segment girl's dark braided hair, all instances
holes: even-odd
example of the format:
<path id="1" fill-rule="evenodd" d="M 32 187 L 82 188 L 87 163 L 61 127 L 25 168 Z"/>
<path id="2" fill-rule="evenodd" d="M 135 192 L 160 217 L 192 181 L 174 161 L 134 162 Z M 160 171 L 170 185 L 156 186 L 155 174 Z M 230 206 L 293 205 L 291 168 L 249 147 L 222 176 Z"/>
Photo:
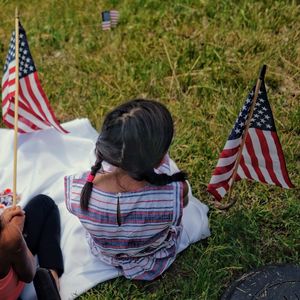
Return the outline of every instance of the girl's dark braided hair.
<path id="1" fill-rule="evenodd" d="M 91 174 L 95 175 L 101 167 L 102 160 L 112 165 L 120 168 L 127 172 L 134 179 L 140 181 L 145 180 L 151 184 L 160 186 L 168 184 L 175 181 L 182 181 L 186 180 L 187 176 L 184 172 L 179 172 L 172 175 L 162 174 L 155 173 L 154 168 L 158 167 L 168 150 L 172 140 L 174 131 L 173 126 L 173 121 L 170 113 L 164 105 L 156 101 L 143 99 L 135 99 L 120 105 L 108 114 L 105 119 L 95 147 L 96 162 L 91 169 Z M 93 182 L 86 182 L 81 194 L 80 204 L 82 209 L 87 210 L 93 186 Z"/>

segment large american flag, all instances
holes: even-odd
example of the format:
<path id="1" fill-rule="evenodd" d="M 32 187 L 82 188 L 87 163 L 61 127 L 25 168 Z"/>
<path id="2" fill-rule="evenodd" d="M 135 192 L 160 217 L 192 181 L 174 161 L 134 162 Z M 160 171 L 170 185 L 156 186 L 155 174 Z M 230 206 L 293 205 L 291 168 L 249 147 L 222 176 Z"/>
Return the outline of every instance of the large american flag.
<path id="1" fill-rule="evenodd" d="M 235 181 L 245 178 L 268 184 L 277 185 L 286 188 L 294 187 L 289 178 L 282 149 L 277 135 L 275 125 L 264 82 L 263 79 L 261 85 L 246 138 L 236 176 Z M 216 168 L 214 171 L 207 190 L 219 201 L 222 199 L 232 184 L 232 175 L 244 132 L 246 123 L 254 96 L 255 86 L 248 96 L 241 110 L 223 150 L 220 155 Z"/>
<path id="2" fill-rule="evenodd" d="M 19 23 L 19 98 L 18 121 L 18 132 L 23 133 L 31 132 L 52 127 L 63 133 L 67 133 L 67 131 L 62 128 L 56 118 L 51 108 L 46 95 L 42 88 L 38 77 L 36 68 L 29 49 L 25 31 Z M 15 43 L 15 32 L 13 32 L 10 42 L 9 49 L 4 68 L 4 74 L 2 80 L 2 111 L 4 123 L 10 128 L 14 128 L 14 119 L 15 97 L 16 84 L 15 80 L 16 76 Z"/>

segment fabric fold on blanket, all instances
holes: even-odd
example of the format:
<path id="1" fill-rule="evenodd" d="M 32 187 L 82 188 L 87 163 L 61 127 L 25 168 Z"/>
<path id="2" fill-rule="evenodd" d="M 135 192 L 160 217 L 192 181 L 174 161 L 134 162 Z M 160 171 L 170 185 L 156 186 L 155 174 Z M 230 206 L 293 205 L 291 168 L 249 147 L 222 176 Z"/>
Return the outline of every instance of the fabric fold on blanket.
<path id="1" fill-rule="evenodd" d="M 18 170 L 17 189 L 21 197 L 20 205 L 24 206 L 31 197 L 41 193 L 50 196 L 58 205 L 60 211 L 62 236 L 61 243 L 64 259 L 65 271 L 60 280 L 61 289 L 60 293 L 63 300 L 72 299 L 98 284 L 121 275 L 117 269 L 104 263 L 92 255 L 85 237 L 85 232 L 78 219 L 67 211 L 64 202 L 64 176 L 73 174 L 89 169 L 91 164 L 95 160 L 93 152 L 98 133 L 91 125 L 88 119 L 77 119 L 61 125 L 71 133 L 63 135 L 52 129 L 19 135 L 18 152 Z M 190 244 L 210 236 L 207 216 L 208 208 L 193 196 L 190 189 L 188 206 L 184 209 L 183 220 L 183 231 L 180 242 L 179 252 L 183 250 Z M 13 160 L 13 130 L 5 129 L 0 129 L 0 189 L 12 188 Z M 21 298 L 27 300 L 36 299 L 31 285 L 27 287 Z M 174 172 L 178 169 L 173 161 L 172 168 Z"/>

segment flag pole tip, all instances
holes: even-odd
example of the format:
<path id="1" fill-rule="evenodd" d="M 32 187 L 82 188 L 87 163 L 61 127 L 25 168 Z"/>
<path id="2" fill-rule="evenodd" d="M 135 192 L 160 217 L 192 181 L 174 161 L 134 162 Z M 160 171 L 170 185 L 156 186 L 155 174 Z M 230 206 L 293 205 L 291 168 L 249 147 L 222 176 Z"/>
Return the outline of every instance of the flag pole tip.
<path id="1" fill-rule="evenodd" d="M 263 80 L 265 76 L 266 72 L 267 66 L 264 64 L 261 69 L 259 77 L 259 79 Z"/>
<path id="2" fill-rule="evenodd" d="M 19 18 L 18 7 L 16 7 L 15 10 L 15 17 L 18 18 Z"/>

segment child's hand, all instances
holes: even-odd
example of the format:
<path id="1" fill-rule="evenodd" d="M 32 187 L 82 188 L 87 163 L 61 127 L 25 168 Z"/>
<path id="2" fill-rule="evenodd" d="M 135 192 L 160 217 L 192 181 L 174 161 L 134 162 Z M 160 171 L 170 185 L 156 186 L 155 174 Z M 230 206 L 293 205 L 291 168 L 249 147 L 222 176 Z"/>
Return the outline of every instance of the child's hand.
<path id="1" fill-rule="evenodd" d="M 21 231 L 23 230 L 24 223 L 25 219 L 25 213 L 21 208 L 20 206 L 15 206 L 7 208 L 3 211 L 3 212 L 1 216 L 1 223 L 2 227 L 5 227 L 8 223 L 12 222 L 17 226 L 18 226 Z"/>
<path id="2" fill-rule="evenodd" d="M 0 217 L 1 219 L 1 226 L 2 228 L 0 236 L 0 243 L 2 249 L 9 251 L 14 252 L 18 250 L 24 242 L 23 239 L 22 234 L 25 218 L 25 213 L 20 206 L 15 206 L 13 207 L 9 207 L 5 209 Z"/>
<path id="3" fill-rule="evenodd" d="M 1 218 L 1 223 L 3 228 L 4 227 L 16 217 L 21 217 L 17 220 L 13 222 L 16 222 L 16 225 L 19 224 L 22 226 L 24 225 L 25 213 L 23 209 L 19 206 L 11 206 L 13 207 L 9 207 L 4 210 L 0 218 Z M 23 220 L 23 221 L 20 220 L 24 219 Z M 24 223 L 23 224 L 23 225 L 20 224 Z M 23 226 L 22 229 L 23 231 Z"/>

